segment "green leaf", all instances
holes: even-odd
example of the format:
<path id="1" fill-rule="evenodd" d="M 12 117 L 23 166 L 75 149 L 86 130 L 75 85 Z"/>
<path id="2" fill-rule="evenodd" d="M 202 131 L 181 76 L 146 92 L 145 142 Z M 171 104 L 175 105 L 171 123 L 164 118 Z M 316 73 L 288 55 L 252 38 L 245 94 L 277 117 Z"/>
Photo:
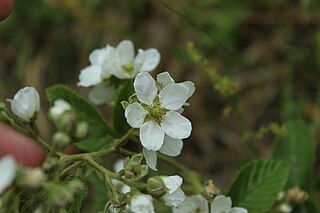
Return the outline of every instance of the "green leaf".
<path id="1" fill-rule="evenodd" d="M 108 200 L 108 190 L 106 187 L 105 182 L 100 179 L 99 178 L 96 173 L 92 173 L 88 178 L 88 180 L 91 186 L 90 189 L 91 189 L 89 193 L 88 199 L 88 204 L 84 210 L 83 208 L 83 212 L 98 212 L 103 210 Z"/>
<path id="2" fill-rule="evenodd" d="M 84 121 L 88 123 L 90 127 L 90 132 L 88 138 L 89 139 L 101 138 L 107 135 L 115 136 L 115 134 L 102 115 L 96 108 L 83 98 L 78 95 L 69 88 L 63 85 L 58 85 L 48 88 L 46 92 L 47 97 L 51 104 L 58 99 L 63 99 L 69 103 L 72 106 L 76 113 L 77 121 Z M 84 140 L 90 143 L 94 140 Z M 88 147 L 94 144 L 86 144 L 87 148 Z M 84 142 L 82 140 L 82 146 L 84 146 Z"/>
<path id="3" fill-rule="evenodd" d="M 120 137 L 126 133 L 131 127 L 128 124 L 125 117 L 125 111 L 122 106 L 121 102 L 123 101 L 127 101 L 130 96 L 134 93 L 134 90 L 132 81 L 128 81 L 122 88 L 117 98 L 113 113 L 113 127 L 118 136 L 119 137 Z"/>
<path id="4" fill-rule="evenodd" d="M 284 187 L 288 178 L 289 170 L 288 166 L 284 163 L 280 161 L 270 160 L 258 160 L 250 163 L 243 168 L 234 182 L 231 187 L 228 195 L 232 197 L 233 206 L 236 206 L 245 208 L 251 213 L 261 213 L 266 211 L 273 205 L 277 198 L 277 195 Z"/>
<path id="5" fill-rule="evenodd" d="M 290 174 L 288 182 L 287 187 L 299 186 L 306 190 L 314 188 L 313 180 L 312 176 L 313 170 L 313 166 L 315 162 L 316 152 L 316 146 L 315 141 L 310 130 L 306 124 L 302 121 L 292 121 L 286 123 L 285 127 L 286 131 L 286 134 L 277 138 L 277 142 L 274 148 L 272 158 L 278 160 L 288 163 L 290 167 Z"/>
<path id="6" fill-rule="evenodd" d="M 81 211 L 81 207 L 83 203 L 83 202 L 87 196 L 88 193 L 88 189 L 85 183 L 84 186 L 85 188 L 81 191 L 82 192 L 76 195 L 78 196 L 75 196 L 75 199 L 71 205 L 68 210 L 69 213 L 80 213 Z"/>
<path id="7" fill-rule="evenodd" d="M 90 152 L 98 151 L 104 149 L 106 149 L 112 146 L 112 145 L 115 140 L 113 137 L 109 136 L 104 136 L 106 137 L 96 138 L 92 138 L 81 141 L 75 144 L 78 148 L 89 151 Z"/>

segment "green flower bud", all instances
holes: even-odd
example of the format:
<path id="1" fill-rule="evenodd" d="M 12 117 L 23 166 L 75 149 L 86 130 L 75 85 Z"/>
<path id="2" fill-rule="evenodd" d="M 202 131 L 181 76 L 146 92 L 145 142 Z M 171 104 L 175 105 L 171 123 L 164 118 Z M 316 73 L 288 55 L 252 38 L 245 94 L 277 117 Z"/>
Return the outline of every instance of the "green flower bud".
<path id="1" fill-rule="evenodd" d="M 79 139 L 82 139 L 88 135 L 89 131 L 89 124 L 87 122 L 81 121 L 83 122 L 79 122 L 76 124 L 75 137 Z"/>
<path id="2" fill-rule="evenodd" d="M 149 194 L 154 196 L 159 197 L 166 193 L 167 189 L 163 181 L 161 176 L 156 176 L 149 178 L 147 182 L 147 190 L 149 193 Z"/>
<path id="3" fill-rule="evenodd" d="M 112 195 L 112 199 L 111 202 L 113 207 L 118 208 L 122 207 L 123 206 L 127 203 L 127 196 L 124 194 L 121 193 L 117 193 Z"/>
<path id="4" fill-rule="evenodd" d="M 66 133 L 62 131 L 57 131 L 59 132 L 54 133 L 53 138 L 53 142 L 59 149 L 63 149 L 67 147 L 71 142 L 71 140 L 70 136 Z"/>
<path id="5" fill-rule="evenodd" d="M 37 188 L 41 186 L 45 179 L 45 175 L 42 169 L 38 168 L 34 168 L 30 169 L 28 168 L 24 168 L 20 170 L 19 171 L 20 174 L 17 175 L 17 184 L 23 187 L 33 188 Z"/>
<path id="6" fill-rule="evenodd" d="M 131 157 L 132 158 L 127 158 L 124 162 L 124 174 L 125 178 L 135 180 L 139 180 L 146 176 L 148 172 L 148 167 L 145 165 L 141 165 L 142 159 L 143 159 L 143 155 L 142 154 L 138 154 Z"/>
<path id="7" fill-rule="evenodd" d="M 72 131 L 72 130 L 74 127 L 76 120 L 76 116 L 73 111 L 69 110 L 62 113 L 61 116 L 53 118 L 53 120 L 58 129 L 61 130 L 68 132 Z"/>

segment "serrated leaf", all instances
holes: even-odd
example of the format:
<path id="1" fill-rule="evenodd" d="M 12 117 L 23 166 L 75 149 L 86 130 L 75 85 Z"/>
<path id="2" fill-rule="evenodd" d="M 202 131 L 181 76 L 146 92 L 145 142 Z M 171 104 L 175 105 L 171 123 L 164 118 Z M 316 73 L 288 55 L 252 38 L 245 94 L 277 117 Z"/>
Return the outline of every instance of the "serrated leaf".
<path id="1" fill-rule="evenodd" d="M 83 202 L 87 196 L 89 190 L 88 189 L 85 183 L 84 185 L 84 189 L 80 192 L 82 193 L 77 194 L 77 196 L 75 196 L 75 199 L 71 205 L 68 210 L 69 213 L 80 213 L 81 211 L 81 209 Z"/>
<path id="2" fill-rule="evenodd" d="M 285 124 L 286 134 L 277 138 L 277 142 L 274 148 L 272 158 L 288 163 L 290 167 L 290 174 L 288 182 L 287 187 L 292 187 L 299 186 L 305 189 L 310 189 L 314 188 L 314 185 L 311 177 L 312 177 L 313 166 L 315 162 L 316 152 L 316 144 L 311 132 L 307 125 L 302 121 L 292 121 Z"/>
<path id="3" fill-rule="evenodd" d="M 284 187 L 288 178 L 289 170 L 288 166 L 284 163 L 280 161 L 270 160 L 258 160 L 250 163 L 243 168 L 236 179 L 232 185 L 230 190 L 229 195 L 232 199 L 233 206 L 236 206 L 245 208 L 251 213 L 261 213 L 266 211 L 273 205 L 277 198 L 277 195 Z"/>
<path id="4" fill-rule="evenodd" d="M 114 130 L 120 138 L 123 135 L 131 128 L 127 122 L 124 114 L 125 112 L 121 103 L 123 101 L 127 101 L 130 96 L 134 93 L 134 90 L 132 81 L 128 81 L 122 88 L 117 98 L 115 106 L 113 112 L 113 126 Z"/>
<path id="5" fill-rule="evenodd" d="M 69 88 L 63 85 L 57 85 L 51 87 L 46 90 L 47 97 L 51 104 L 58 99 L 63 99 L 69 103 L 73 108 L 75 110 L 78 121 L 84 121 L 88 123 L 90 127 L 88 139 L 99 138 L 103 137 L 107 135 L 115 136 L 115 134 L 102 115 L 96 108 L 83 98 L 78 95 Z M 91 140 L 87 140 L 87 142 L 92 142 Z M 93 144 L 87 144 L 88 147 Z M 84 145 L 84 142 L 81 144 Z"/>
<path id="6" fill-rule="evenodd" d="M 99 138 L 90 138 L 79 142 L 75 144 L 78 148 L 89 151 L 90 152 L 98 151 L 104 149 L 106 149 L 112 146 L 112 145 L 115 140 L 113 137 L 107 135 L 107 136 Z"/>

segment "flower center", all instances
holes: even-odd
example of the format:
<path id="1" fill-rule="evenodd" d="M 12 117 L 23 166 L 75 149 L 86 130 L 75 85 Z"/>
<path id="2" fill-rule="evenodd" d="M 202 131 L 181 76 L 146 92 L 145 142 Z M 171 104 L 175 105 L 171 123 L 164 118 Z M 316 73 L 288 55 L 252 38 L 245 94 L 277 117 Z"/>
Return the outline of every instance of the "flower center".
<path id="1" fill-rule="evenodd" d="M 134 71 L 134 67 L 133 63 L 128 63 L 127 65 L 123 65 L 122 67 L 125 72 L 129 74 L 130 74 Z"/>
<path id="2" fill-rule="evenodd" d="M 161 104 L 156 104 L 151 106 L 146 110 L 149 112 L 147 116 L 148 116 L 148 119 L 152 120 L 158 123 L 159 124 L 160 124 L 165 113 L 165 110 L 159 105 Z"/>

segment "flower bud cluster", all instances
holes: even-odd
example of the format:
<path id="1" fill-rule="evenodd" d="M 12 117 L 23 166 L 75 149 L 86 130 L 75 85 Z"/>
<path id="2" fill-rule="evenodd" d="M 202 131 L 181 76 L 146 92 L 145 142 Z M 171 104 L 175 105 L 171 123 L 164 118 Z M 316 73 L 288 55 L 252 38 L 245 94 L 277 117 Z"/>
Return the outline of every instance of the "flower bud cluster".
<path id="1" fill-rule="evenodd" d="M 77 121 L 76 114 L 69 103 L 62 99 L 56 99 L 54 104 L 49 110 L 49 118 L 53 121 L 59 131 L 55 132 L 52 139 L 54 144 L 60 149 L 64 149 L 69 146 L 73 139 L 78 140 L 85 138 L 89 133 L 89 126 L 87 122 L 83 121 Z"/>

